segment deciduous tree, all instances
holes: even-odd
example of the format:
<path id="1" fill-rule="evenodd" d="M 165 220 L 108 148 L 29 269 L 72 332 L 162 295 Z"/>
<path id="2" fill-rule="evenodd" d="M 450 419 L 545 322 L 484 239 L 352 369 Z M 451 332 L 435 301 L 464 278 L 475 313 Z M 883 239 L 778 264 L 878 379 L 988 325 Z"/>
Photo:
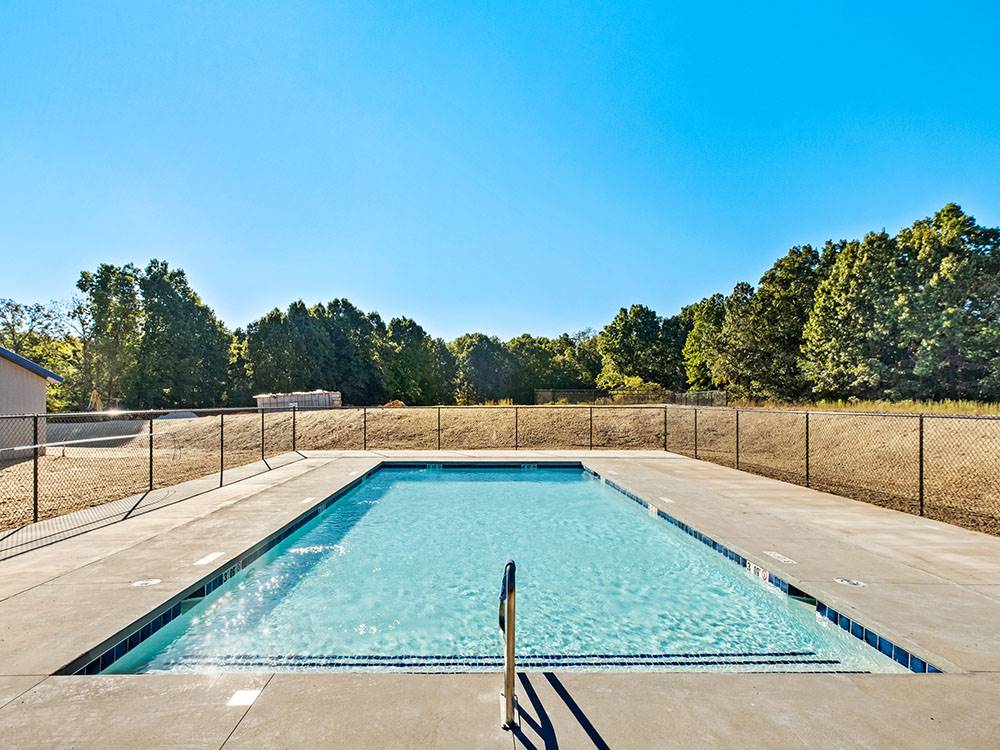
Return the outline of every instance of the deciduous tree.
<path id="1" fill-rule="evenodd" d="M 183 270 L 170 268 L 166 262 L 153 259 L 138 278 L 141 295 L 142 313 L 141 336 L 131 383 L 129 404 L 142 408 L 207 407 L 222 404 L 227 384 L 229 353 L 232 337 L 213 312 L 192 289 Z"/>

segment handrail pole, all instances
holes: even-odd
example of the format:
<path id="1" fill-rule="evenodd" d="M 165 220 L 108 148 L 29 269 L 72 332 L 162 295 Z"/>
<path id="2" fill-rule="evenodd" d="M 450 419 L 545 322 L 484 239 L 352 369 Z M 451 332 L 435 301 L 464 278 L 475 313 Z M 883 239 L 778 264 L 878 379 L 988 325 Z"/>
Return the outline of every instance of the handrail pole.
<path id="1" fill-rule="evenodd" d="M 503 585 L 505 615 L 503 625 L 503 632 L 505 649 L 504 660 L 504 684 L 503 688 L 504 706 L 504 719 L 503 728 L 507 730 L 514 728 L 517 724 L 516 717 L 515 677 L 516 673 L 515 651 L 516 585 L 515 587 L 516 569 L 514 561 L 510 560 L 505 564 Z"/>

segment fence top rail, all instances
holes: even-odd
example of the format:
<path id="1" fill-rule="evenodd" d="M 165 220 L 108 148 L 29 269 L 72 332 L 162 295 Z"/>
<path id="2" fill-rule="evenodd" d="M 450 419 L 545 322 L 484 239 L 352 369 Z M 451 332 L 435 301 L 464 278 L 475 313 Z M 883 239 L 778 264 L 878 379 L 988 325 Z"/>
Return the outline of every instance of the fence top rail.
<path id="1" fill-rule="evenodd" d="M 59 412 L 16 414 L 0 414 L 0 420 L 33 419 L 60 420 L 66 418 L 89 418 L 107 421 L 146 418 L 188 411 L 197 417 L 216 416 L 223 414 L 248 414 L 326 411 L 334 412 L 367 410 L 393 412 L 411 410 L 458 410 L 462 409 L 483 410 L 505 410 L 515 409 L 536 410 L 555 409 L 576 410 L 593 409 L 597 410 L 632 409 L 661 410 L 665 408 L 690 410 L 694 409 L 739 412 L 783 414 L 909 418 L 982 420 L 995 421 L 1000 420 L 1000 415 L 983 415 L 910 412 L 849 411 L 809 409 L 699 405 L 668 403 L 638 404 L 534 404 L 442 405 L 396 407 L 374 406 L 345 406 L 341 407 L 285 406 L 261 407 L 256 406 L 179 408 L 158 410 L 140 409 L 85 412 Z"/>
<path id="2" fill-rule="evenodd" d="M 667 408 L 680 409 L 694 409 L 707 410 L 712 409 L 721 411 L 762 413 L 837 416 L 856 416 L 906 418 L 947 419 L 989 420 L 1000 420 L 1000 415 L 941 414 L 943 413 L 866 411 L 803 409 L 759 407 L 713 406 L 706 405 L 700 406 L 676 404 L 668 404 Z"/>
<path id="3" fill-rule="evenodd" d="M 48 448 L 54 448 L 101 442 L 105 443 L 112 442 L 116 442 L 131 441 L 137 438 L 146 439 L 155 435 L 151 431 L 131 434 L 121 435 L 115 435 L 93 438 L 89 438 L 15 446 L 11 447 L 0 447 L 0 459 L 5 452 L 16 452 Z"/>
<path id="4" fill-rule="evenodd" d="M 222 414 L 258 414 L 262 412 L 276 412 L 287 413 L 293 410 L 290 406 L 246 406 L 242 407 L 208 407 L 161 409 L 135 409 L 75 412 L 56 412 L 13 414 L 0 414 L 0 419 L 32 419 L 36 417 L 45 419 L 78 418 L 98 418 L 109 421 L 117 419 L 146 418 L 170 414 L 191 413 L 197 416 L 212 416 Z M 296 406 L 295 411 L 335 411 L 339 408 L 333 408 L 306 406 Z M 360 407 L 341 407 L 347 409 Z"/>
<path id="5" fill-rule="evenodd" d="M 43 419 L 82 418 L 90 418 L 108 420 L 152 417 L 158 415 L 175 414 L 181 412 L 189 412 L 197 416 L 216 416 L 220 414 L 229 414 L 290 413 L 293 409 L 289 406 L 263 407 L 248 406 L 244 407 L 214 407 L 180 408 L 165 410 L 134 409 L 130 410 L 79 412 L 59 412 L 12 414 L 0 414 L 0 419 L 32 419 L 36 417 Z M 327 412 L 358 411 L 365 410 L 390 412 L 412 410 L 461 409 L 585 409 L 661 409 L 670 404 L 540 404 L 492 404 L 490 405 L 439 405 L 395 407 L 387 407 L 382 405 L 333 407 L 297 406 L 293 410 L 300 412 Z"/>

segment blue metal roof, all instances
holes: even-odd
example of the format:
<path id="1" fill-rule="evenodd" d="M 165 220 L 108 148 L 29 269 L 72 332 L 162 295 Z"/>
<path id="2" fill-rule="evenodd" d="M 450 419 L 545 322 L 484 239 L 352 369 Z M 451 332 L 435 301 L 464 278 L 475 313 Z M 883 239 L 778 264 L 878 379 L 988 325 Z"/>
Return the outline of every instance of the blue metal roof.
<path id="1" fill-rule="evenodd" d="M 24 368 L 41 377 L 45 378 L 51 382 L 56 383 L 62 383 L 64 379 L 60 376 L 36 363 L 10 350 L 0 346 L 0 357 L 5 359 Z"/>

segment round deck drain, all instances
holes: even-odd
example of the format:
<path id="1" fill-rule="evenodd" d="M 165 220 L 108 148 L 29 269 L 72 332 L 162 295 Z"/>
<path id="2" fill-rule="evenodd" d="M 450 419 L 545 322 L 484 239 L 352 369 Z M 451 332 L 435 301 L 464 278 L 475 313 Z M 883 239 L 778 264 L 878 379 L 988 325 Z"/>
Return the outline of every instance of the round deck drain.
<path id="1" fill-rule="evenodd" d="M 848 586 L 853 587 L 863 587 L 866 585 L 864 582 L 857 580 L 845 578 L 834 578 L 835 582 Z"/>
<path id="2" fill-rule="evenodd" d="M 158 584 L 162 582 L 162 580 L 157 578 L 151 578 L 149 579 L 143 579 L 135 581 L 131 584 L 134 587 L 145 587 L 154 585 Z"/>

